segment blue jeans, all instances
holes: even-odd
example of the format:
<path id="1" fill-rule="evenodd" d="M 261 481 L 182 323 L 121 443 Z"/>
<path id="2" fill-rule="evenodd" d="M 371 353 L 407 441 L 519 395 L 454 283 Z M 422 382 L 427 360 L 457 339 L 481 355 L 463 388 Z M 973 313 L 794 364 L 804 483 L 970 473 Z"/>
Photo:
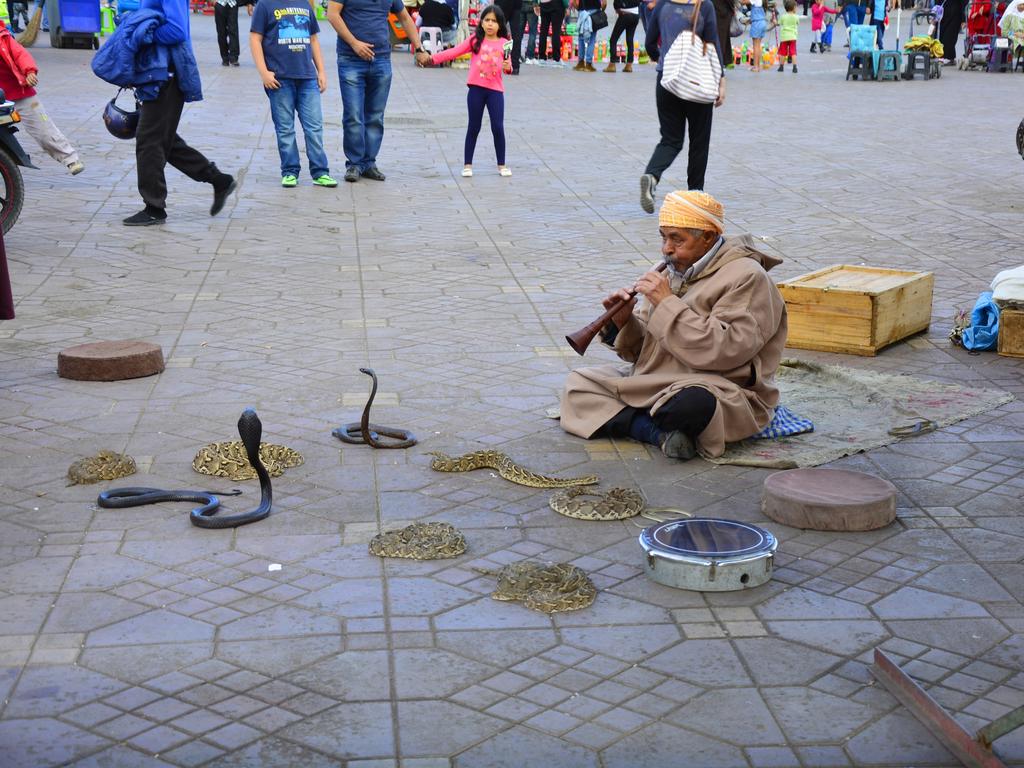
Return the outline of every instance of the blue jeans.
<path id="1" fill-rule="evenodd" d="M 875 20 L 873 19 L 871 23 L 875 26 L 878 49 L 884 50 L 884 41 L 883 43 L 885 28 L 884 20 Z"/>
<path id="2" fill-rule="evenodd" d="M 376 158 L 383 140 L 384 126 L 384 115 L 392 78 L 392 68 L 389 56 L 378 54 L 373 61 L 367 61 L 355 56 L 338 54 L 339 81 L 343 106 L 343 147 L 347 161 L 346 166 L 356 168 L 361 172 L 375 166 Z"/>
<path id="3" fill-rule="evenodd" d="M 578 47 L 579 61 L 584 62 L 593 63 L 597 33 L 592 30 L 588 35 L 584 35 L 582 32 L 578 34 Z M 580 15 L 586 14 L 589 15 L 590 11 L 581 11 Z"/>
<path id="4" fill-rule="evenodd" d="M 281 174 L 298 176 L 301 169 L 294 119 L 297 112 L 302 127 L 311 176 L 315 179 L 329 173 L 329 165 L 323 146 L 323 123 L 320 93 L 315 79 L 279 78 L 280 88 L 266 91 L 271 105 L 271 114 L 275 126 L 277 142 L 281 163 Z"/>

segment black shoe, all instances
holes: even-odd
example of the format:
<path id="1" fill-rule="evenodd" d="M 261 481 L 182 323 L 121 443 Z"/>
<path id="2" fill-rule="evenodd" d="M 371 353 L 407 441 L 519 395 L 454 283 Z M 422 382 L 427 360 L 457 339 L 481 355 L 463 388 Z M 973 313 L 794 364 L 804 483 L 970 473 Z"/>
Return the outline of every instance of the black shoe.
<path id="1" fill-rule="evenodd" d="M 810 47 L 809 52 L 812 53 L 816 52 L 816 44 L 812 43 Z"/>
<path id="2" fill-rule="evenodd" d="M 144 209 L 129 217 L 122 221 L 125 226 L 148 226 L 164 224 L 167 218 L 165 210 L 157 208 L 151 207 L 147 205 Z"/>
<path id="3" fill-rule="evenodd" d="M 361 172 L 362 177 L 377 181 L 385 181 L 386 177 L 376 166 L 370 166 Z"/>
<path id="4" fill-rule="evenodd" d="M 240 65 L 238 61 L 236 60 L 230 62 L 230 66 L 237 67 L 241 66 Z"/>
<path id="5" fill-rule="evenodd" d="M 237 188 L 237 183 L 232 175 L 220 173 L 213 182 L 214 192 L 214 198 L 210 210 L 210 215 L 215 216 L 222 210 L 229 195 Z"/>
<path id="6" fill-rule="evenodd" d="M 650 214 L 654 212 L 654 202 L 655 204 L 654 194 L 657 184 L 657 180 L 650 174 L 645 173 L 641 176 L 640 183 L 640 200 L 642 208 L 645 212 Z"/>
<path id="7" fill-rule="evenodd" d="M 354 183 L 358 181 L 360 176 L 360 173 L 358 168 L 354 166 L 350 166 L 346 168 L 344 176 L 344 181 Z"/>
<path id="8" fill-rule="evenodd" d="M 509 73 L 514 76 L 518 76 L 520 74 L 520 70 L 518 69 L 514 69 Z"/>
<path id="9" fill-rule="evenodd" d="M 225 59 L 226 60 L 222 60 L 222 66 L 224 67 L 228 67 L 229 65 L 229 61 Z"/>
<path id="10" fill-rule="evenodd" d="M 661 442 L 660 447 L 663 454 L 668 457 L 683 460 L 688 460 L 693 458 L 697 455 L 697 451 L 694 441 L 687 435 L 684 432 L 676 430 L 668 433 Z"/>

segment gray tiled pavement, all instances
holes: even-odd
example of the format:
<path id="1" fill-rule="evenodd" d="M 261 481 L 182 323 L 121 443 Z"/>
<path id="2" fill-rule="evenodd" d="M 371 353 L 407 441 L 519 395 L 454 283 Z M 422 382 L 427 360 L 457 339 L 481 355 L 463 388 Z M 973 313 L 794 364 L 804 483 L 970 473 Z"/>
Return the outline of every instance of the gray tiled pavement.
<path id="1" fill-rule="evenodd" d="M 638 210 L 634 182 L 656 137 L 650 66 L 626 76 L 530 69 L 508 84 L 509 180 L 491 173 L 485 132 L 473 180 L 459 179 L 464 72 L 420 72 L 398 55 L 382 163 L 388 182 L 281 191 L 272 128 L 252 67 L 219 68 L 209 17 L 193 20 L 207 100 L 186 110 L 181 132 L 226 169 L 248 171 L 240 193 L 216 220 L 206 216 L 207 192 L 171 173 L 170 222 L 156 232 L 124 229 L 118 219 L 136 209 L 132 144 L 109 140 L 98 114 L 113 90 L 90 77 L 87 53 L 36 48 L 47 106 L 82 149 L 88 172 L 72 180 L 43 156 L 31 172 L 25 215 L 7 239 L 19 318 L 0 325 L 0 484 L 0 761 L 6 766 L 468 766 L 947 766 L 954 762 L 867 674 L 869 651 L 881 644 L 970 728 L 1024 703 L 1024 406 L 1018 401 L 941 431 L 836 463 L 886 476 L 900 488 L 900 521 L 881 532 L 839 535 L 773 528 L 782 541 L 775 581 L 748 593 L 702 594 L 664 589 L 643 577 L 631 523 L 590 524 L 556 517 L 542 493 L 476 475 L 431 473 L 426 451 L 498 447 L 533 467 L 639 485 L 655 504 L 756 521 L 763 470 L 669 461 L 633 444 L 583 443 L 543 417 L 575 359 L 561 336 L 594 317 L 602 291 L 627 281 L 658 254 L 655 221 Z M 801 58 L 801 74 L 730 74 L 729 102 L 716 115 L 708 188 L 725 202 L 731 228 L 751 230 L 786 259 L 780 278 L 843 261 L 936 271 L 934 322 L 930 332 L 870 360 L 800 352 L 800 356 L 1024 392 L 1018 362 L 990 354 L 970 356 L 945 342 L 953 308 L 969 306 L 997 270 L 1021 260 L 1020 162 L 1011 145 L 1024 78 L 951 71 L 929 83 L 844 83 L 840 52 Z M 96 487 L 64 487 L 68 464 L 101 448 L 129 451 L 144 468 L 129 484 L 228 489 L 235 484 L 194 475 L 188 464 L 199 445 L 232 437 L 238 413 L 256 405 L 268 439 L 298 448 L 307 462 L 275 481 L 275 513 L 259 524 L 225 532 L 192 528 L 183 504 L 114 511 L 94 507 Z M 573 560 L 591 572 L 601 591 L 592 609 L 550 617 L 488 599 L 489 583 L 471 568 L 527 557 Z M 163 344 L 169 368 L 159 377 L 109 384 L 76 383 L 55 377 L 56 352 L 72 343 L 138 336 Z M 364 549 L 374 531 L 416 519 L 448 520 L 466 530 L 471 550 L 457 561 L 379 562 Z M 368 383 L 356 369 L 369 363 L 382 377 L 376 420 L 410 427 L 422 437 L 417 449 L 375 453 L 335 442 L 329 429 L 359 413 Z M 340 103 L 334 74 L 325 101 L 328 148 L 340 176 Z M 996 743 L 1006 761 L 1024 766 L 1024 731 Z M 253 503 L 254 482 L 230 506 Z M 681 183 L 679 163 L 662 186 Z"/>

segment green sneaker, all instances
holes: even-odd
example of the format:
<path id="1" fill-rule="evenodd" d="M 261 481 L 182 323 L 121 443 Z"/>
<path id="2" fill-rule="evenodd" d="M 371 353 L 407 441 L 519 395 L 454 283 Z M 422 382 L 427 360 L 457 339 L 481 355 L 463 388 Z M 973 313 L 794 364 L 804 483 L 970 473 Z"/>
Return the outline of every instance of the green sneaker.
<path id="1" fill-rule="evenodd" d="M 281 186 L 287 188 L 292 188 L 296 187 L 298 183 L 298 178 L 294 175 L 289 174 L 282 177 L 281 182 Z"/>
<path id="2" fill-rule="evenodd" d="M 323 174 L 313 180 L 313 183 L 318 186 L 332 188 L 338 186 L 338 181 L 334 179 L 328 174 Z"/>

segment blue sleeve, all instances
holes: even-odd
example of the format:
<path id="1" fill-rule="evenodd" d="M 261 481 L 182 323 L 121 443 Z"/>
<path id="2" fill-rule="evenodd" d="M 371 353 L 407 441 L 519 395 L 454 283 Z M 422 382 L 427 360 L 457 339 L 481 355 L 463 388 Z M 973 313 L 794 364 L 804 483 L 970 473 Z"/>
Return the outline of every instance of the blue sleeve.
<path id="1" fill-rule="evenodd" d="M 393 0 L 390 7 L 390 12 L 396 14 L 396 15 L 402 13 L 400 12 L 406 8 L 402 0 Z"/>
<path id="2" fill-rule="evenodd" d="M 311 12 L 310 19 L 310 29 L 311 35 L 316 35 L 320 33 L 320 28 L 317 20 L 315 14 Z"/>
<path id="3" fill-rule="evenodd" d="M 161 4 L 161 10 L 165 17 L 164 23 L 157 27 L 154 35 L 156 42 L 167 45 L 172 45 L 184 42 L 189 39 L 189 15 L 188 0 L 165 0 Z"/>
<path id="4" fill-rule="evenodd" d="M 660 17 L 660 12 L 662 8 L 662 0 L 659 1 L 651 12 L 648 18 L 645 42 L 645 47 L 651 60 L 657 62 L 660 57 L 660 31 L 659 27 Z M 647 0 L 641 0 L 642 3 Z"/>
<path id="5" fill-rule="evenodd" d="M 250 31 L 261 35 L 265 35 L 267 27 L 267 20 L 266 3 L 261 3 L 257 2 L 254 8 L 253 15 L 250 24 Z"/>

